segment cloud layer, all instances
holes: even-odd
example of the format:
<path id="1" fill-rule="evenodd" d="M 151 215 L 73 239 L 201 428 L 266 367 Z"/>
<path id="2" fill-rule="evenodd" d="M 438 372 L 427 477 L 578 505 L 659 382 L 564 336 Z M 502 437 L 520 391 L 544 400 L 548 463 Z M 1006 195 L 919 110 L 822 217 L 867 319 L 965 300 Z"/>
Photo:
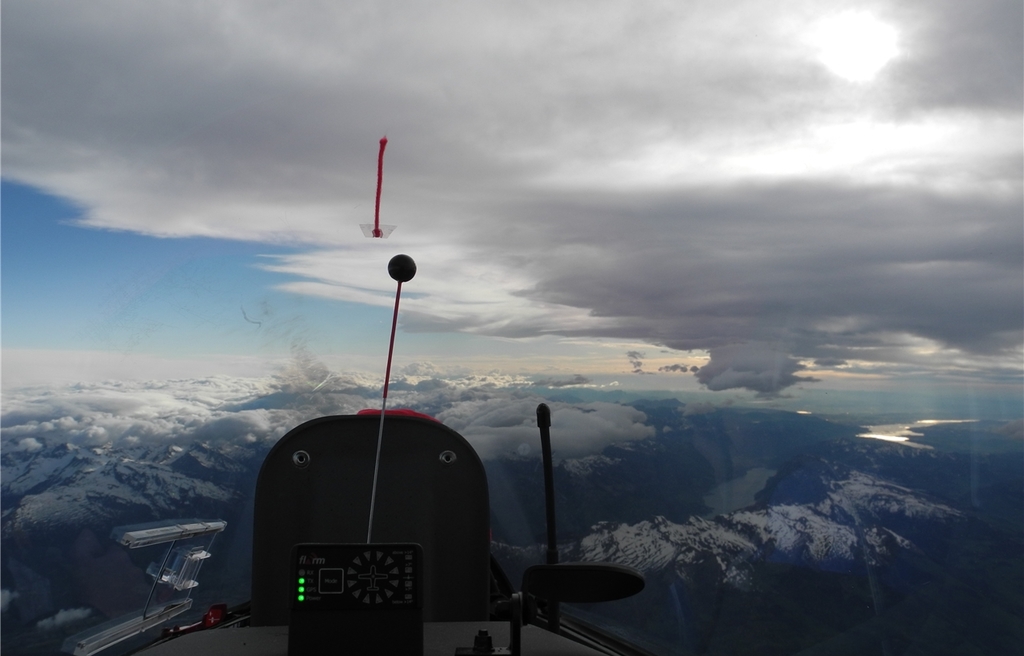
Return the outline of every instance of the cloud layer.
<path id="1" fill-rule="evenodd" d="M 62 609 L 53 616 L 39 621 L 36 625 L 37 629 L 43 631 L 50 631 L 60 627 L 89 617 L 92 613 L 91 608 L 75 608 L 71 609 Z"/>
<path id="2" fill-rule="evenodd" d="M 19 595 L 18 591 L 13 591 L 6 589 L 0 589 L 0 612 L 6 613 L 11 602 L 15 600 Z"/>
<path id="3" fill-rule="evenodd" d="M 3 120 L 4 175 L 71 198 L 86 208 L 85 225 L 165 236 L 211 236 L 306 245 L 301 252 L 270 258 L 264 266 L 292 277 L 288 292 L 387 305 L 392 281 L 369 275 L 398 248 L 414 255 L 421 267 L 403 319 L 408 331 L 456 331 L 515 338 L 547 334 L 641 340 L 675 349 L 711 351 L 711 362 L 696 375 L 709 389 L 744 388 L 771 395 L 800 380 L 801 360 L 1019 382 L 1024 296 L 1022 204 L 1022 7 L 1015 2 L 882 2 L 871 6 L 875 19 L 894 29 L 897 55 L 872 80 L 854 83 L 831 74 L 812 43 L 815 26 L 842 13 L 845 3 L 623 5 L 610 3 L 420 6 L 414 3 L 148 2 L 145 7 L 115 2 L 76 5 L 14 0 L 4 7 Z M 384 245 L 364 239 L 356 225 L 372 220 L 376 143 L 388 133 L 383 219 L 400 227 Z"/>
<path id="4" fill-rule="evenodd" d="M 5 392 L 2 431 L 4 452 L 36 451 L 46 446 L 68 443 L 97 452 L 157 452 L 198 442 L 229 453 L 232 448 L 257 448 L 275 441 L 300 423 L 320 416 L 355 413 L 364 408 L 379 408 L 381 390 L 377 385 L 358 376 L 332 372 L 310 357 L 297 357 L 289 368 L 270 378 L 223 377 L 158 381 L 89 383 L 45 388 L 27 388 Z M 539 453 L 535 407 L 545 399 L 528 391 L 535 385 L 526 379 L 472 375 L 451 378 L 397 373 L 389 394 L 389 408 L 406 407 L 430 414 L 464 436 L 484 459 L 513 454 Z M 572 403 L 548 401 L 557 435 L 554 448 L 557 459 L 579 457 L 601 451 L 608 444 L 648 438 L 654 434 L 643 413 L 629 406 L 606 402 Z M 5 481 L 10 494 L 26 494 L 37 478 L 33 474 L 20 481 Z M 437 374 L 433 367 L 420 364 L 405 368 L 409 372 Z"/>

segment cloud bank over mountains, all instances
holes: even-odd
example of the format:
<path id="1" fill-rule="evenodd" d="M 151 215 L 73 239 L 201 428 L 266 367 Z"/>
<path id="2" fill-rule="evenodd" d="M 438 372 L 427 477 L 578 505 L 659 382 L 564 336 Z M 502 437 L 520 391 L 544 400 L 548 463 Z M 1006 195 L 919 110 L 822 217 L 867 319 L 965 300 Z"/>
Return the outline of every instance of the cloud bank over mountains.
<path id="1" fill-rule="evenodd" d="M 296 361 L 292 368 L 272 378 L 219 377 L 157 381 L 89 383 L 47 388 L 27 388 L 5 392 L 2 426 L 3 451 L 35 451 L 47 445 L 69 443 L 77 447 L 106 450 L 165 449 L 200 442 L 219 449 L 273 442 L 301 423 L 328 414 L 353 414 L 365 408 L 380 408 L 380 386 L 358 376 L 324 373 L 326 369 L 316 363 Z M 546 400 L 530 392 L 530 381 L 500 377 L 489 380 L 474 375 L 459 379 L 397 376 L 389 393 L 389 408 L 406 407 L 432 415 L 467 438 L 483 459 L 539 449 L 535 407 Z M 552 409 L 557 458 L 582 457 L 613 443 L 653 437 L 654 429 L 645 424 L 645 414 L 629 406 L 606 402 L 570 403 L 546 401 Z"/>
<path id="2" fill-rule="evenodd" d="M 409 2 L 358 4 L 220 2 L 215 5 L 154 0 L 143 6 L 112 2 L 77 5 L 14 0 L 4 7 L 4 175 L 82 204 L 84 226 L 172 237 L 204 236 L 290 245 L 300 252 L 271 255 L 262 266 L 292 278 L 282 290 L 384 307 L 391 301 L 391 281 L 372 275 L 397 249 L 415 255 L 421 270 L 405 302 L 404 329 L 516 338 L 556 335 L 593 339 L 620 338 L 712 354 L 696 378 L 711 390 L 742 388 L 771 395 L 813 375 L 797 376 L 806 363 L 850 363 L 881 376 L 913 371 L 935 376 L 1020 384 L 1024 301 L 1022 202 L 1022 8 L 1018 2 L 881 2 L 871 8 L 895 33 L 897 55 L 872 80 L 854 83 L 831 74 L 810 44 L 815 26 L 846 7 L 827 3 L 668 4 L 656 7 L 593 3 L 525 8 L 509 4 L 420 6 Z M 372 217 L 376 143 L 389 135 L 383 202 L 384 222 L 400 226 L 384 244 L 363 238 L 357 226 Z"/>

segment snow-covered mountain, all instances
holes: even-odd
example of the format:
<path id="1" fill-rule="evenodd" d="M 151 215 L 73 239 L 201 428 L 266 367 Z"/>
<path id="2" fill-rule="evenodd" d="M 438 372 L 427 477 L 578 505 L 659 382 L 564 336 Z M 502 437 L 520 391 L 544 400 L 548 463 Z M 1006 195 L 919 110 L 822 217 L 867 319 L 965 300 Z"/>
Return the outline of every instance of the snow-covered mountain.
<path id="1" fill-rule="evenodd" d="M 820 571 L 851 573 L 889 564 L 903 552 L 922 552 L 914 538 L 934 534 L 937 527 L 966 519 L 963 513 L 929 496 L 872 475 L 820 459 L 804 459 L 773 477 L 755 506 L 707 519 L 692 515 L 686 522 L 673 522 L 660 515 L 635 523 L 607 521 L 594 525 L 586 537 L 559 545 L 563 560 L 604 561 L 629 565 L 647 574 L 673 574 L 688 583 L 712 573 L 722 583 L 741 588 L 749 584 L 752 564 L 763 562 L 797 565 Z M 495 546 L 499 556 L 516 570 L 538 560 L 539 547 Z"/>
<path id="2" fill-rule="evenodd" d="M 963 517 L 961 512 L 910 490 L 858 471 L 845 471 L 841 478 L 820 481 L 824 494 L 799 501 L 786 494 L 758 507 L 705 519 L 696 516 L 681 524 L 659 517 L 633 524 L 606 522 L 595 526 L 592 533 L 571 547 L 566 555 L 578 560 L 619 562 L 647 572 L 671 568 L 682 580 L 693 580 L 692 569 L 711 563 L 717 568 L 723 581 L 737 586 L 745 584 L 750 563 L 760 560 L 796 564 L 827 571 L 845 572 L 888 563 L 902 550 L 919 550 L 913 541 L 893 529 L 911 519 L 920 522 L 943 522 Z"/>
<path id="3" fill-rule="evenodd" d="M 184 448 L 177 446 L 113 450 L 108 447 L 87 448 L 64 442 L 48 444 L 36 442 L 28 448 L 5 449 L 0 457 L 0 495 L 3 501 L 2 535 L 5 539 L 15 534 L 38 535 L 88 527 L 98 531 L 109 530 L 113 524 L 207 514 L 228 506 L 239 497 L 238 484 L 248 471 L 249 457 L 237 461 L 199 442 Z"/>

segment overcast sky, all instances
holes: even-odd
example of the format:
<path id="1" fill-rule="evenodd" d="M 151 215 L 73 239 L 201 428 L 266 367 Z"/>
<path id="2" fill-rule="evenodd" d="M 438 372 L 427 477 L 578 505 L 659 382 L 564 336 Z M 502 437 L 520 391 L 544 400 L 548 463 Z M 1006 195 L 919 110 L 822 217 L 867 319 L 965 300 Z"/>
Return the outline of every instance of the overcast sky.
<path id="1" fill-rule="evenodd" d="M 794 387 L 929 380 L 964 386 L 1021 385 L 1024 292 L 1022 10 L 1019 0 L 856 2 L 661 2 L 498 3 L 169 1 L 87 3 L 5 0 L 2 10 L 2 132 L 5 383 L 60 350 L 178 357 L 287 352 L 299 337 L 295 317 L 344 333 L 329 349 L 340 370 L 372 370 L 384 357 L 356 335 L 388 325 L 395 284 L 384 274 L 389 257 L 402 251 L 415 257 L 420 273 L 404 288 L 401 347 L 407 363 L 444 355 L 448 367 L 491 369 L 519 362 L 518 372 L 581 382 L 657 378 L 664 385 L 775 395 Z M 358 224 L 372 222 L 378 140 L 387 135 L 381 221 L 398 227 L 388 240 L 364 239 Z M 160 302 L 200 317 L 177 340 L 161 334 Z M 64 222 L 60 249 L 31 231 L 45 220 Z M 105 267 L 105 290 L 85 289 L 98 267 Z M 165 261 L 203 263 L 185 271 Z"/>

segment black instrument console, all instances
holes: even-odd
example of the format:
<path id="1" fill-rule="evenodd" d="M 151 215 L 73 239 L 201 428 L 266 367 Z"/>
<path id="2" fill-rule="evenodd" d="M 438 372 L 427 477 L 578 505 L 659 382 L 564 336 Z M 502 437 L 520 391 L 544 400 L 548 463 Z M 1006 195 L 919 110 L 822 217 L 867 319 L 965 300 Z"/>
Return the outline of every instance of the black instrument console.
<path id="1" fill-rule="evenodd" d="M 292 583 L 288 647 L 288 656 L 311 656 L 337 652 L 343 648 L 348 653 L 374 655 L 419 656 L 423 655 L 422 550 L 419 544 L 406 543 L 370 544 L 310 544 L 297 544 L 292 551 Z"/>

